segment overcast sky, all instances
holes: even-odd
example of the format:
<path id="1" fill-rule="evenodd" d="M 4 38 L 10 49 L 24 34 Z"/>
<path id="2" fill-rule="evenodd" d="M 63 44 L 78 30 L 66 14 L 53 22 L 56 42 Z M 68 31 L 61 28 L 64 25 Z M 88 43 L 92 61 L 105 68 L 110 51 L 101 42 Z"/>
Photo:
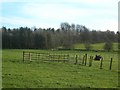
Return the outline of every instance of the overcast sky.
<path id="1" fill-rule="evenodd" d="M 118 1 L 120 0 L 0 0 L 0 27 L 5 26 L 8 28 L 14 28 L 23 26 L 24 27 L 26 26 L 32 28 L 30 27 L 36 26 L 37 28 L 41 27 L 42 28 L 46 28 L 53 27 L 56 29 L 60 27 L 60 23 L 63 22 L 67 22 L 70 24 L 74 23 L 75 24 L 85 25 L 87 27 L 91 30 L 93 29 L 105 31 L 105 30 L 118 31 Z"/>

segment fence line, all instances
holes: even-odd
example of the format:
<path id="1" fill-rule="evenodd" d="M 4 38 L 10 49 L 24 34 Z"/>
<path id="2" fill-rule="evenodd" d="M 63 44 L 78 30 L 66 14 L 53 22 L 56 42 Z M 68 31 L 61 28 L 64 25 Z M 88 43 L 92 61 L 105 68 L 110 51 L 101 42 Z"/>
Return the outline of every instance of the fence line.
<path id="1" fill-rule="evenodd" d="M 53 61 L 64 62 L 68 62 L 69 60 L 69 55 L 67 54 L 55 54 L 43 53 L 31 52 L 27 52 L 23 51 L 23 62 L 26 61 L 31 61 L 38 60 L 49 61 Z"/>
<path id="2" fill-rule="evenodd" d="M 57 54 L 45 53 L 41 53 L 33 52 L 23 51 L 23 62 L 27 61 L 31 61 L 29 62 L 34 61 L 38 61 L 36 60 L 41 61 L 39 60 L 46 61 L 61 62 L 70 62 L 71 60 L 71 58 L 69 54 Z M 88 56 L 86 53 L 83 57 L 82 59 L 82 56 L 78 55 L 75 55 L 73 59 L 72 60 L 74 64 L 81 64 L 87 66 L 87 59 L 89 60 L 89 63 L 88 61 L 88 66 L 91 67 L 93 63 L 94 58 L 92 57 L 94 56 L 89 56 L 91 57 L 88 59 Z M 103 69 L 103 58 L 101 58 L 100 63 L 98 66 L 100 69 Z M 112 64 L 113 58 L 111 58 L 110 61 L 109 66 L 109 70 L 113 69 L 112 68 Z"/>

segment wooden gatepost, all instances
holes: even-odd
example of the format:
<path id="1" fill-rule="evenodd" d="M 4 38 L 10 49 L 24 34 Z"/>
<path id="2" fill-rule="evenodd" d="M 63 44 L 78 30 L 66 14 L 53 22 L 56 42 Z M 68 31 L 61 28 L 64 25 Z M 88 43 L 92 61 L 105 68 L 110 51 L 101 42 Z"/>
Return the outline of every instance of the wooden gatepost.
<path id="1" fill-rule="evenodd" d="M 112 64 L 113 58 L 111 58 L 110 61 L 110 65 L 109 69 L 111 70 L 112 68 Z"/>
<path id="2" fill-rule="evenodd" d="M 90 68 L 92 65 L 93 60 L 93 56 L 90 56 L 89 65 Z"/>
<path id="3" fill-rule="evenodd" d="M 86 66 L 87 62 L 87 55 L 86 53 L 83 57 L 83 59 L 82 64 Z"/>
<path id="4" fill-rule="evenodd" d="M 100 69 L 103 69 L 103 66 L 102 68 L 103 64 L 103 58 L 101 58 L 100 67 Z"/>
<path id="5" fill-rule="evenodd" d="M 75 58 L 75 64 L 79 63 L 78 62 L 78 55 L 76 55 Z"/>

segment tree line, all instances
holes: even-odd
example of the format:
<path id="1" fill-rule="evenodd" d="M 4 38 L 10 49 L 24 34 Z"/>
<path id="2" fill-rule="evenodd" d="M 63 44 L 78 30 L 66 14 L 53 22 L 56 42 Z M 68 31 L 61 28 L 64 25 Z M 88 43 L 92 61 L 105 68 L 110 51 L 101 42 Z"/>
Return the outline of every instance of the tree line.
<path id="1" fill-rule="evenodd" d="M 66 48 L 72 48 L 74 44 L 78 43 L 82 43 L 86 44 L 90 43 L 96 43 L 113 42 L 118 42 L 118 37 L 120 34 L 119 32 L 115 33 L 114 31 L 106 30 L 107 31 L 90 30 L 85 26 L 77 24 L 70 24 L 66 22 L 64 22 L 60 24 L 60 28 L 56 29 L 56 30 L 53 28 L 46 28 L 48 29 L 40 28 L 33 28 L 23 27 L 10 29 L 9 27 L 7 30 L 7 28 L 3 26 L 2 29 L 2 48 L 15 49 L 50 49 L 60 47 L 60 46 Z"/>

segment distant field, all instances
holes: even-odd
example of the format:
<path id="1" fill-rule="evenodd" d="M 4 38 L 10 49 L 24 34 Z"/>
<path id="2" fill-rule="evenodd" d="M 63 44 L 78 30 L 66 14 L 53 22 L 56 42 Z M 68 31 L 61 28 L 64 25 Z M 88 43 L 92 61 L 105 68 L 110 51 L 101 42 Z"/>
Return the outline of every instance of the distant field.
<path id="1" fill-rule="evenodd" d="M 2 74 L 3 83 L 2 84 L 4 88 L 117 88 L 118 86 L 118 56 L 117 52 L 100 52 L 74 51 L 62 51 L 42 50 L 29 50 L 15 49 L 17 50 L 11 49 L 7 49 L 3 50 L 2 71 L 3 71 Z M 66 53 L 70 55 L 70 62 L 66 63 L 58 62 L 43 62 L 43 60 L 41 60 L 38 62 L 23 62 L 22 59 L 22 52 L 25 51 L 30 51 L 42 53 L 42 52 L 47 53 L 59 53 L 66 54 Z M 79 59 L 80 57 L 81 59 L 86 52 L 88 55 L 88 60 L 90 55 L 96 56 L 94 55 L 99 54 L 104 57 L 103 65 L 103 69 L 99 69 L 100 62 L 98 61 L 93 61 L 93 63 L 92 67 L 89 67 L 88 65 L 88 61 L 87 62 L 87 66 L 77 64 L 77 65 L 74 64 L 75 60 L 75 55 L 79 55 Z M 110 57 L 111 58 L 113 58 L 113 61 L 112 70 L 109 70 Z M 79 60 L 79 63 L 81 63 L 81 60 Z"/>
<path id="2" fill-rule="evenodd" d="M 104 50 L 104 44 L 106 43 L 97 43 L 95 44 L 91 44 L 91 49 L 94 50 Z M 84 44 L 75 44 L 74 47 L 76 49 L 85 49 Z M 118 50 L 118 43 L 113 43 L 113 50 Z"/>

